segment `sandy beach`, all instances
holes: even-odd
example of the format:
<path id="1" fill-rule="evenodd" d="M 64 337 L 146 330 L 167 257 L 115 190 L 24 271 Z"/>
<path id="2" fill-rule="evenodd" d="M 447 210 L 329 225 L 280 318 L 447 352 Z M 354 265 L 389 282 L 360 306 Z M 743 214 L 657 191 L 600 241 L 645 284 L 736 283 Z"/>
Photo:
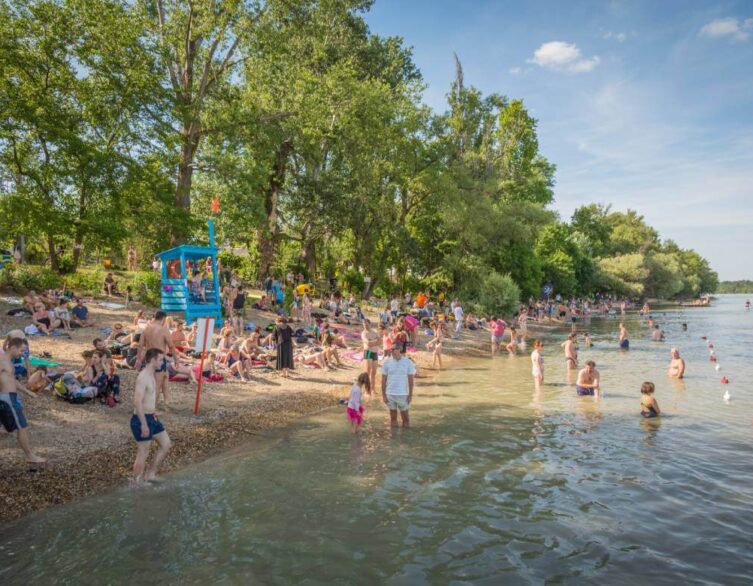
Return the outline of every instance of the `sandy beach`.
<path id="1" fill-rule="evenodd" d="M 70 404 L 43 391 L 34 398 L 22 397 L 29 424 L 32 447 L 49 462 L 33 471 L 28 468 L 14 437 L 4 434 L 0 440 L 0 490 L 2 506 L 0 517 L 5 520 L 21 517 L 34 511 L 106 491 L 129 481 L 135 449 L 129 426 L 136 371 L 120 369 L 122 403 L 113 409 L 96 401 L 80 405 Z M 164 473 L 208 457 L 225 448 L 235 446 L 270 428 L 284 426 L 301 417 L 323 409 L 336 407 L 338 400 L 347 397 L 349 386 L 363 367 L 356 359 L 344 357 L 344 367 L 332 371 L 300 367 L 290 379 L 284 379 L 274 371 L 255 371 L 252 383 L 230 378 L 220 383 L 203 383 L 200 416 L 193 415 L 196 386 L 188 383 L 170 383 L 170 405 L 159 404 L 157 408 L 174 444 L 163 466 Z M 104 336 L 101 329 L 119 322 L 129 325 L 138 309 L 154 310 L 134 303 L 129 309 L 109 309 L 93 302 L 88 305 L 96 327 L 73 330 L 71 338 L 35 336 L 29 338 L 33 357 L 48 352 L 61 366 L 53 369 L 58 372 L 79 369 L 82 363 L 81 352 L 92 347 L 92 339 Z M 445 367 L 463 355 L 480 355 L 488 352 L 488 331 L 464 331 L 459 340 L 446 340 L 444 353 Z M 0 330 L 4 335 L 11 329 L 22 328 L 29 323 L 29 318 L 8 316 L 7 312 L 16 306 L 0 300 Z M 419 367 L 419 377 L 432 377 L 431 356 L 422 346 L 429 338 L 422 336 L 419 351 L 410 354 Z M 348 346 L 360 350 L 360 325 L 345 326 Z M 249 311 L 247 317 L 256 324 L 266 325 L 275 319 L 271 312 Z M 375 396 L 369 417 L 387 417 L 386 409 Z"/>

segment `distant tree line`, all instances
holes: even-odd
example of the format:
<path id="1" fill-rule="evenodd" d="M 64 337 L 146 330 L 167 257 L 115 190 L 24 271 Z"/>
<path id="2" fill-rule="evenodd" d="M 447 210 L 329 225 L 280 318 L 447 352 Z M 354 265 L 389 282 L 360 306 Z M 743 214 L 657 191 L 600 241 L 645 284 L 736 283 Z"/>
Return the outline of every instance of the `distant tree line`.
<path id="1" fill-rule="evenodd" d="M 716 293 L 725 294 L 753 294 L 753 281 L 749 280 L 739 280 L 735 281 L 721 281 L 716 289 Z"/>

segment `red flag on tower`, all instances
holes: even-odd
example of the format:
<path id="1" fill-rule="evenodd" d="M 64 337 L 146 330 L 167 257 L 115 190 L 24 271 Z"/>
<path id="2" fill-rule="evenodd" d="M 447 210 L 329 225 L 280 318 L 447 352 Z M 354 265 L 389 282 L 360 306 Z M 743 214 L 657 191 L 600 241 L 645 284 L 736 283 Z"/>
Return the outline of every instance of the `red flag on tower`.
<path id="1" fill-rule="evenodd" d="M 220 209 L 219 206 L 219 199 L 215 197 L 215 198 L 212 199 L 211 209 L 213 214 L 218 214 Z"/>

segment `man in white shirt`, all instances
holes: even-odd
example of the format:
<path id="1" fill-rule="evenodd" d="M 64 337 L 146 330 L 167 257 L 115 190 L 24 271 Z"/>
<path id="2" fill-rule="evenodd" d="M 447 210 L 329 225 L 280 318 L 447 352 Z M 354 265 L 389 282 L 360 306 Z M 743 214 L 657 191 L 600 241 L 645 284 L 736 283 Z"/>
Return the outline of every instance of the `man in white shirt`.
<path id="1" fill-rule="evenodd" d="M 403 427 L 409 427 L 409 407 L 412 400 L 414 381 L 416 370 L 415 364 L 409 359 L 402 356 L 399 345 L 393 345 L 391 352 L 391 357 L 385 360 L 381 368 L 382 395 L 384 403 L 388 406 L 390 412 L 391 426 L 397 427 L 397 411 L 400 411 Z"/>
<path id="2" fill-rule="evenodd" d="M 456 334 L 456 338 L 458 338 L 463 324 L 464 313 L 461 305 L 458 303 L 453 310 L 453 312 L 456 324 L 455 329 Z"/>

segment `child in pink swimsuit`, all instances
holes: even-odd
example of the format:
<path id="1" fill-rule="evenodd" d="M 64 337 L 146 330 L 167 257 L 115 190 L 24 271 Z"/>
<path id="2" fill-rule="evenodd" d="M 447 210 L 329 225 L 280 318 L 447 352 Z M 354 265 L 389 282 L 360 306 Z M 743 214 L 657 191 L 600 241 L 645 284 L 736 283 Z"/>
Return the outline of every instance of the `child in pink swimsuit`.
<path id="1" fill-rule="evenodd" d="M 347 415 L 350 422 L 353 433 L 357 433 L 363 421 L 364 407 L 362 403 L 363 392 L 370 393 L 370 381 L 368 373 L 365 372 L 360 374 L 357 380 L 352 386 L 350 396 L 347 405 Z"/>

